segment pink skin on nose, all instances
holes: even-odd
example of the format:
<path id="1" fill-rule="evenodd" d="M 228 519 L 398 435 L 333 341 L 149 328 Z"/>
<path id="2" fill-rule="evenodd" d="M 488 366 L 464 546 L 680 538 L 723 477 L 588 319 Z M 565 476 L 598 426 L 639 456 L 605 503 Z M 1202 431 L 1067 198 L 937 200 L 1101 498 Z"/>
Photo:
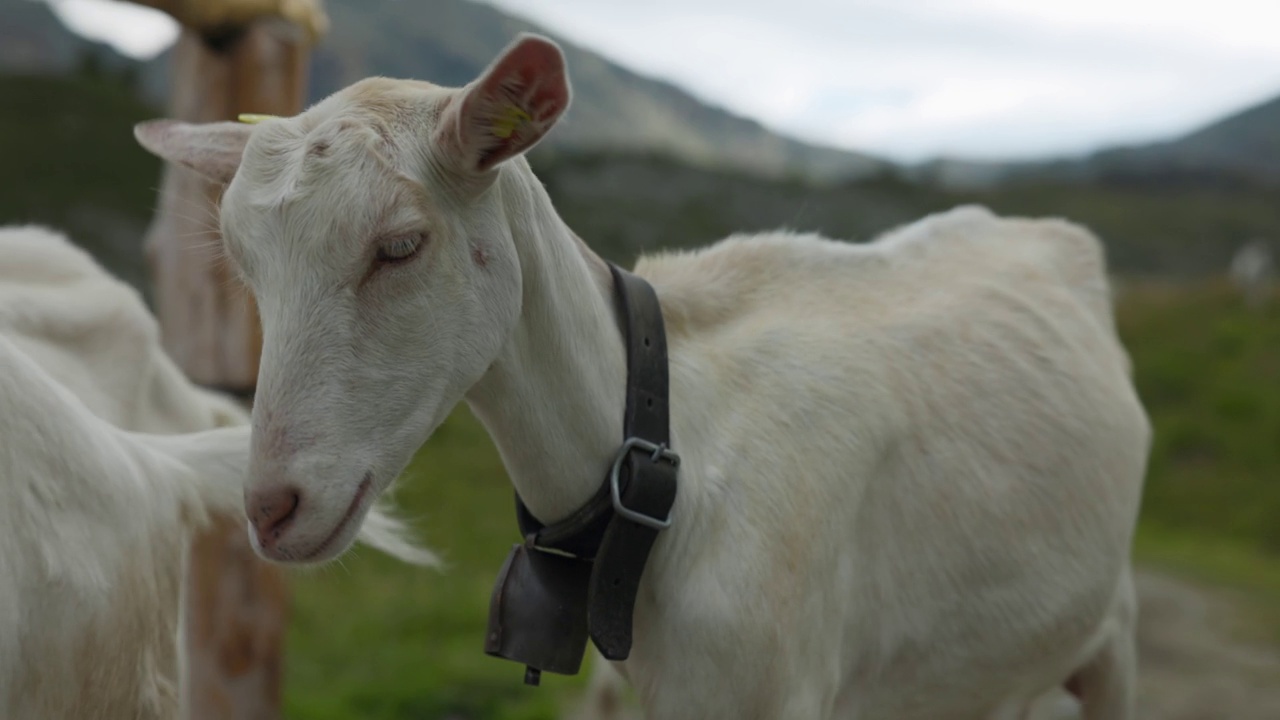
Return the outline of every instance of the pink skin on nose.
<path id="1" fill-rule="evenodd" d="M 251 491 L 246 499 L 246 508 L 261 547 L 270 548 L 277 542 L 288 525 L 293 521 L 300 503 L 300 495 L 296 488 L 289 486 L 280 486 L 261 490 Z"/>
<path id="2" fill-rule="evenodd" d="M 372 489 L 373 478 L 371 473 L 366 473 L 343 515 L 325 538 L 317 546 L 300 554 L 296 548 L 285 549 L 281 547 L 282 537 L 294 523 L 299 510 L 301 499 L 299 492 L 292 486 L 282 486 L 264 490 L 251 491 L 246 496 L 246 509 L 256 542 L 257 547 L 279 560 L 306 562 L 322 555 L 348 526 L 363 507 Z"/>

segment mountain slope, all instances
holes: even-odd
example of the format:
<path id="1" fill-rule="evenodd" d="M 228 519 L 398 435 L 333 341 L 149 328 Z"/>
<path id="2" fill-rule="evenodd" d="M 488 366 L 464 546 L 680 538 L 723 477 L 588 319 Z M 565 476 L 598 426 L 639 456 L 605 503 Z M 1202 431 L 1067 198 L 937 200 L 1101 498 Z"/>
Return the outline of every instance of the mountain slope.
<path id="1" fill-rule="evenodd" d="M 608 150 L 666 154 L 695 165 L 736 169 L 774 177 L 801 175 L 816 179 L 855 178 L 877 172 L 887 164 L 865 155 L 811 145 L 780 136 L 757 123 L 703 103 L 673 85 L 640 76 L 581 47 L 557 37 L 565 51 L 575 95 L 565 121 L 549 136 L 546 150 Z M 553 33 L 487 5 L 467 0 L 415 0 L 411 1 L 327 0 L 325 5 L 333 26 L 313 53 L 309 100 L 313 102 L 356 80 L 372 75 L 413 78 L 457 87 L 476 77 L 519 31 L 535 31 L 555 37 Z M 0 72 L 65 72 L 87 48 L 99 48 L 66 30 L 43 2 L 8 0 L 0 5 Z M 152 102 L 162 102 L 168 75 L 168 52 L 141 67 L 140 85 Z M 106 64 L 125 61 L 116 56 Z"/>
<path id="2" fill-rule="evenodd" d="M 1014 163 L 972 162 L 943 158 L 909 168 L 906 173 L 912 178 L 954 188 L 979 188 L 1017 181 L 1032 181 L 1233 187 L 1280 185 L 1280 95 L 1269 100 L 1239 111 L 1180 137 L 1147 144 L 1109 148 L 1085 156 Z"/>
<path id="3" fill-rule="evenodd" d="M 1241 180 L 1280 182 L 1280 96 L 1238 112 L 1182 137 L 1170 141 L 1141 146 L 1115 149 L 1096 154 L 1087 161 L 1097 173 L 1133 175 L 1158 173 L 1182 175 L 1209 175 Z"/>
<path id="4" fill-rule="evenodd" d="M 119 70 L 137 66 L 134 62 L 116 53 L 108 46 L 84 39 L 67 30 L 45 3 L 37 0 L 4 0 L 0 5 L 0 73 L 21 75 L 71 72 L 90 59 L 101 67 Z"/>
<path id="5" fill-rule="evenodd" d="M 556 38 L 565 50 L 575 95 L 569 114 L 548 139 L 553 148 L 661 152 L 698 165 L 731 167 L 769 175 L 802 174 L 820 178 L 860 176 L 877 170 L 884 164 L 863 155 L 809 145 L 777 135 L 757 123 L 703 103 L 670 84 L 640 76 L 566 40 Z M 519 31 L 532 31 L 554 36 L 551 32 L 492 7 L 467 0 L 433 0 L 369 3 L 365 0 L 328 0 L 326 6 L 334 27 L 314 53 L 311 99 L 318 99 L 364 76 L 377 75 L 423 79 L 446 85 L 460 85 L 476 77 Z"/>

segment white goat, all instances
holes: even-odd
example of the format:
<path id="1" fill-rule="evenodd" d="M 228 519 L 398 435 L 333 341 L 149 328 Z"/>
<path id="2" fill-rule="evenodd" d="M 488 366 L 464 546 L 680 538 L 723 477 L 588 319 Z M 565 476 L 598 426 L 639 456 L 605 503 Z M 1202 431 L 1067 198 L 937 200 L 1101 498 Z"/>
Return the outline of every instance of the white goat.
<path id="1" fill-rule="evenodd" d="M 1230 267 L 1230 277 L 1250 308 L 1261 308 L 1270 292 L 1274 266 L 1271 249 L 1264 240 L 1253 240 L 1240 248 L 1233 257 Z"/>
<path id="2" fill-rule="evenodd" d="M 981 208 L 964 208 L 925 219 L 865 246 L 783 234 L 732 238 L 702 251 L 643 258 L 635 270 L 658 290 L 669 339 L 672 439 L 683 459 L 673 525 L 659 536 L 640 585 L 630 658 L 620 664 L 650 718 L 1013 718 L 1064 683 L 1080 696 L 1088 720 L 1130 719 L 1133 709 L 1135 602 L 1128 561 L 1149 446 L 1149 426 L 1113 325 L 1101 244 L 1086 230 L 1057 220 L 1001 219 Z M 525 35 L 463 90 L 375 77 L 347 87 L 298 116 L 255 124 L 151 122 L 135 129 L 140 143 L 164 158 L 229 183 L 221 207 L 222 237 L 258 299 L 265 334 L 247 503 L 260 553 L 281 562 L 331 556 L 345 548 L 363 509 L 464 397 L 495 440 L 516 488 L 537 519 L 556 522 L 594 496 L 621 441 L 626 367 L 608 267 L 565 226 L 521 154 L 548 132 L 570 102 L 562 54 L 550 40 Z"/>
<path id="3" fill-rule="evenodd" d="M 135 291 L 110 276 L 62 236 L 38 227 L 0 229 L 0 716 L 7 718 L 174 718 L 178 711 L 179 658 L 177 642 L 184 562 L 190 536 L 213 513 L 240 513 L 249 453 L 248 415 L 233 402 L 193 386 L 159 348 L 156 325 Z M 382 513 L 365 540 L 409 561 L 422 562 L 431 559 L 402 538 L 399 526 Z"/>

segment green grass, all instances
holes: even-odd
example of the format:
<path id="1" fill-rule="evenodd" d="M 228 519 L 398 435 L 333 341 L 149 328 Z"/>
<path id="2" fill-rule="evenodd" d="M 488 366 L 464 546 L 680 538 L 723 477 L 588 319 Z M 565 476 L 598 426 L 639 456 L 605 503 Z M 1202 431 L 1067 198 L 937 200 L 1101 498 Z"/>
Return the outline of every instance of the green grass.
<path id="1" fill-rule="evenodd" d="M 408 568 L 367 549 L 339 565 L 296 576 L 294 616 L 287 647 L 287 715 L 318 720 L 364 718 L 500 718 L 504 720 L 530 720 L 560 716 L 558 703 L 575 695 L 583 679 L 544 674 L 542 688 L 524 687 L 522 665 L 485 656 L 482 649 L 489 597 L 495 575 L 512 543 L 518 540 L 513 511 L 513 492 L 495 451 L 480 424 L 463 407 L 428 441 L 398 487 L 397 498 L 431 547 L 441 552 L 448 566 L 444 572 Z"/>
<path id="2" fill-rule="evenodd" d="M 1117 312 L 1121 333 L 1133 356 L 1137 386 L 1154 424 L 1155 436 L 1135 554 L 1137 560 L 1250 596 L 1264 632 L 1280 644 L 1280 296 L 1261 311 L 1249 311 L 1226 283 L 1210 282 L 1189 288 L 1162 284 L 1139 285 L 1126 292 Z"/>
<path id="3" fill-rule="evenodd" d="M 483 634 L 492 579 L 516 535 L 512 511 L 512 491 L 492 445 L 476 420 L 463 408 L 426 444 L 401 484 L 397 499 L 412 513 L 428 544 L 442 551 L 450 566 L 445 573 L 410 569 L 367 550 L 339 565 L 297 577 L 295 614 L 288 645 L 287 710 L 291 718 L 468 718 L 533 719 L 557 717 L 581 689 L 584 679 L 545 675 L 542 689 L 523 687 L 521 666 L 482 654 Z M 1225 285 L 1209 284 L 1194 287 L 1140 286 L 1125 289 L 1118 315 L 1121 331 L 1133 357 L 1139 389 L 1154 421 L 1156 436 L 1136 552 L 1139 561 L 1238 590 L 1254 598 L 1267 625 L 1280 643 L 1280 304 L 1265 313 L 1248 312 Z"/>
<path id="4" fill-rule="evenodd" d="M 1280 301 L 1261 312 L 1249 312 L 1226 284 L 1208 283 L 1190 292 L 1171 286 L 1139 286 L 1127 292 L 1117 314 L 1122 335 L 1132 353 L 1138 389 L 1156 427 L 1143 515 L 1173 533 L 1203 535 L 1234 542 L 1254 552 L 1280 557 Z"/>

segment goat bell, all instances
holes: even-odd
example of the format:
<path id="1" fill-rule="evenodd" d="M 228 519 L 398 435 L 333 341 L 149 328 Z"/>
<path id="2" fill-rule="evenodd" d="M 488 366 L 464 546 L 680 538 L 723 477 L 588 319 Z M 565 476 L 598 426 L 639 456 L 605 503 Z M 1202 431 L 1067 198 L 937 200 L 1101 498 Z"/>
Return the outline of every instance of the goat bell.
<path id="1" fill-rule="evenodd" d="M 485 653 L 527 665 L 525 683 L 537 686 L 542 670 L 571 676 L 579 672 L 588 639 L 587 608 L 588 586 L 593 564 L 589 561 L 545 551 L 525 544 L 517 544 L 512 549 L 498 576 L 491 598 L 488 628 L 485 645 Z"/>

